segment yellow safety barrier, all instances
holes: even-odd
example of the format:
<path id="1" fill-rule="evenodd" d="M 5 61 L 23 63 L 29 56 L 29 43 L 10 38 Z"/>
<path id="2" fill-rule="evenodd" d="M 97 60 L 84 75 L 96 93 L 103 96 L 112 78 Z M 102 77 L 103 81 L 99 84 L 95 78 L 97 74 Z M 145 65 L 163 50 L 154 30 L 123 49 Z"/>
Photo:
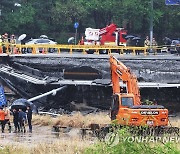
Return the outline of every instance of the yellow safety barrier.
<path id="1" fill-rule="evenodd" d="M 123 46 L 101 45 L 63 45 L 65 44 L 57 45 L 49 45 L 51 44 L 45 45 L 28 45 L 14 44 L 6 43 L 4 45 L 6 49 L 6 53 L 9 54 L 22 54 L 29 53 L 36 54 L 41 53 L 43 54 L 50 53 L 53 51 L 54 51 L 59 54 L 63 52 L 67 52 L 71 54 L 72 54 L 77 51 L 87 55 L 88 51 L 92 51 L 92 53 L 99 54 L 103 51 L 106 51 L 107 54 L 116 53 L 122 54 L 127 53 L 131 53 L 134 55 L 141 53 L 142 53 L 145 55 L 147 55 L 147 51 L 151 48 L 147 47 L 132 47 L 128 46 L 128 47 Z M 164 47 L 160 46 L 162 47 L 155 46 L 157 47 L 152 47 L 152 49 L 154 52 L 155 55 L 157 52 L 157 50 L 160 50 Z"/>

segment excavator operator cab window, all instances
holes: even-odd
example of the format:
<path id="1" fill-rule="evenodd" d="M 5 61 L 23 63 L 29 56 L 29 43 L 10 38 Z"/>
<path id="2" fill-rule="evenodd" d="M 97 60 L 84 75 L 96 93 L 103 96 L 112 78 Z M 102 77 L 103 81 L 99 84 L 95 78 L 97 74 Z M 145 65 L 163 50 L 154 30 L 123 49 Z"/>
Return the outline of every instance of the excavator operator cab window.
<path id="1" fill-rule="evenodd" d="M 133 97 L 122 97 L 121 100 L 122 106 L 126 106 L 129 107 L 133 106 L 134 102 L 133 104 Z"/>

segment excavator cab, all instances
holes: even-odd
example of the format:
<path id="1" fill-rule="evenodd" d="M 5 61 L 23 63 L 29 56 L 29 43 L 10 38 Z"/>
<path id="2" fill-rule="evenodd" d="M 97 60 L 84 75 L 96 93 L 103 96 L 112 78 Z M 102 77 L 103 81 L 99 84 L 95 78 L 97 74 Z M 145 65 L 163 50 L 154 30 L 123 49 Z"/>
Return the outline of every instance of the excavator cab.
<path id="1" fill-rule="evenodd" d="M 158 105 L 136 105 L 134 102 L 135 100 L 132 94 L 114 94 L 113 97 L 113 101 L 111 109 L 111 120 L 117 120 L 117 123 L 121 125 L 138 126 L 167 126 L 168 124 L 168 110 L 163 107 L 164 106 Z"/>
<path id="2" fill-rule="evenodd" d="M 134 99 L 133 95 L 127 94 L 114 94 L 113 97 L 113 102 L 111 108 L 111 120 L 115 120 L 120 108 L 129 108 L 133 106 L 134 106 Z"/>

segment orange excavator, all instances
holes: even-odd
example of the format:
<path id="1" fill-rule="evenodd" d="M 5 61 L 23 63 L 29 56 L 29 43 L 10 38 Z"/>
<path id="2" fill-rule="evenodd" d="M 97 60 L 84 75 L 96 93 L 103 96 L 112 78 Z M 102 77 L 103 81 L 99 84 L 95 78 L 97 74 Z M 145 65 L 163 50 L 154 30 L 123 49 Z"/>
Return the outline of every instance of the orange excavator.
<path id="1" fill-rule="evenodd" d="M 113 101 L 111 111 L 111 118 L 112 120 L 116 120 L 118 124 L 122 125 L 135 126 L 147 126 L 156 127 L 167 126 L 168 124 L 168 110 L 163 107 L 164 106 L 158 105 L 142 105 L 140 97 L 140 94 L 136 76 L 121 62 L 113 56 L 110 56 L 110 60 L 111 76 L 113 91 Z"/>

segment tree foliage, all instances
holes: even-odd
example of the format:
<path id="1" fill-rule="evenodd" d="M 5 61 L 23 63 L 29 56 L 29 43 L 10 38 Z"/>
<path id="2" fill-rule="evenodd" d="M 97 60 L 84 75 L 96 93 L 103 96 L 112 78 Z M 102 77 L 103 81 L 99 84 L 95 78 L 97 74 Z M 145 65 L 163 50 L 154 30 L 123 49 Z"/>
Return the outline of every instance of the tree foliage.
<path id="1" fill-rule="evenodd" d="M 79 22 L 80 25 L 78 29 L 80 33 L 84 32 L 86 27 L 100 28 L 104 27 L 112 22 L 116 23 L 119 27 L 123 27 L 127 29 L 129 34 L 138 34 L 142 36 L 149 34 L 149 30 L 150 16 L 153 15 L 154 21 L 154 32 L 155 36 L 161 38 L 165 36 L 174 37 L 179 37 L 180 33 L 179 30 L 180 24 L 180 20 L 178 20 L 180 17 L 180 6 L 166 6 L 164 0 L 154 1 L 154 8 L 155 9 L 151 10 L 150 0 L 93 0 L 47 0 L 10 0 L 12 1 L 5 0 L 1 0 L 0 3 L 0 34 L 5 32 L 18 34 L 26 33 L 32 36 L 36 37 L 42 34 L 45 34 L 56 38 L 62 37 L 62 33 L 74 33 L 74 28 L 73 26 L 75 22 Z M 20 6 L 14 5 L 16 3 L 22 4 Z"/>

